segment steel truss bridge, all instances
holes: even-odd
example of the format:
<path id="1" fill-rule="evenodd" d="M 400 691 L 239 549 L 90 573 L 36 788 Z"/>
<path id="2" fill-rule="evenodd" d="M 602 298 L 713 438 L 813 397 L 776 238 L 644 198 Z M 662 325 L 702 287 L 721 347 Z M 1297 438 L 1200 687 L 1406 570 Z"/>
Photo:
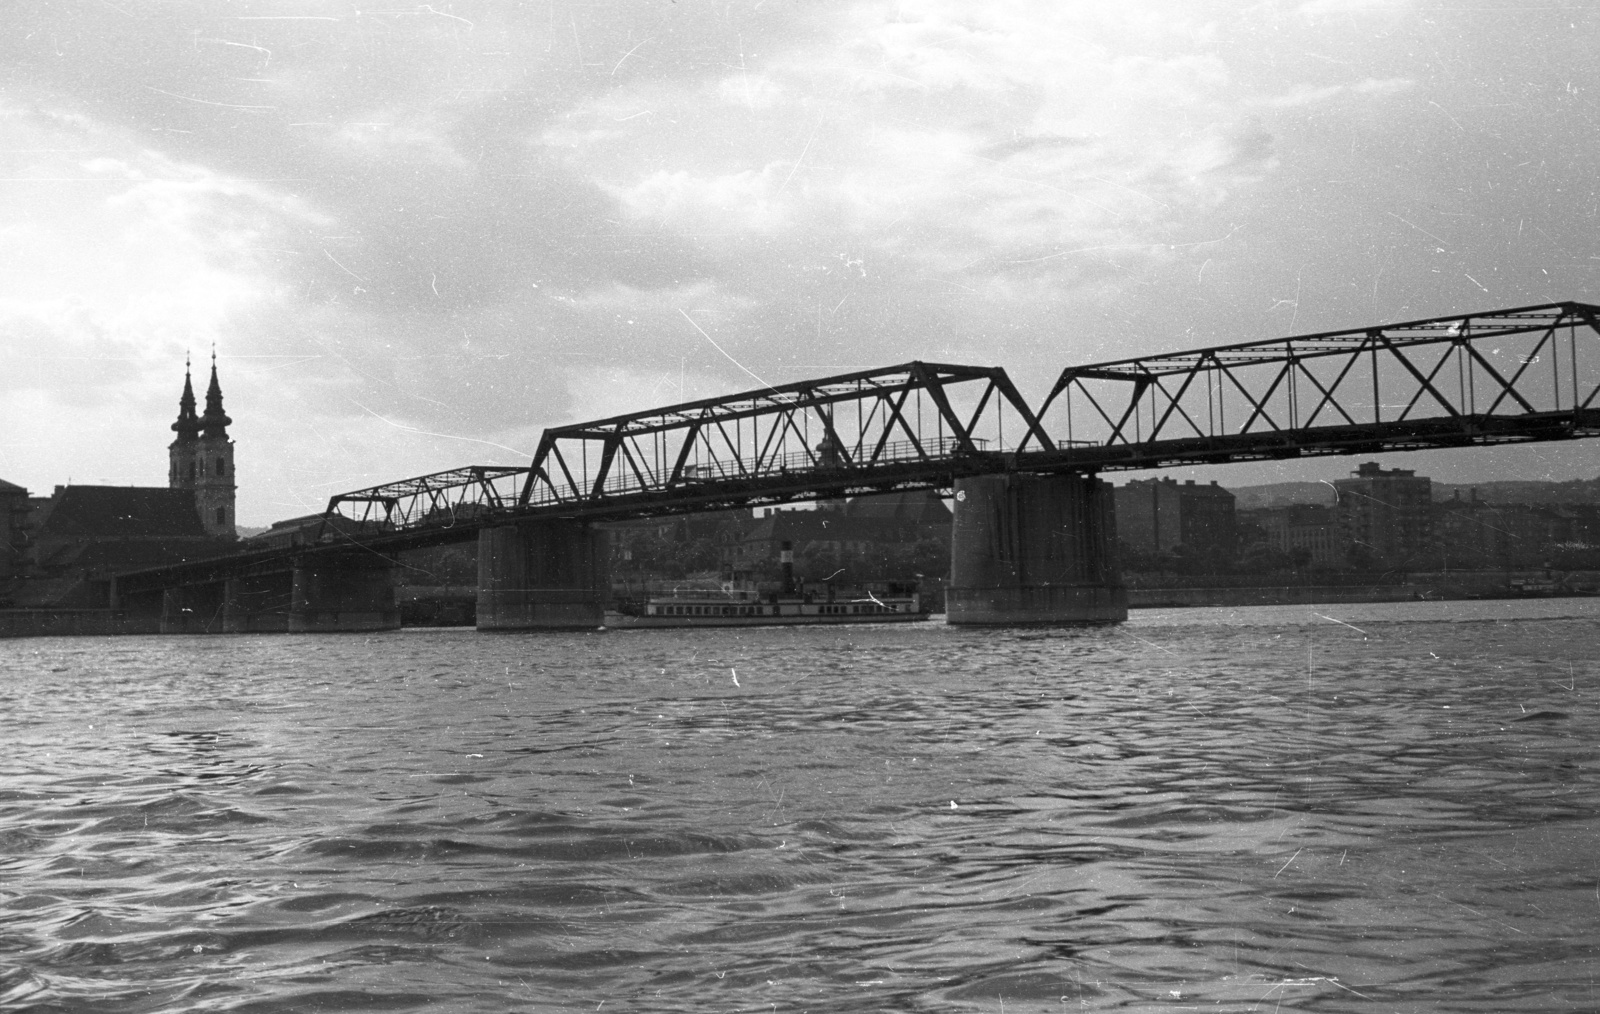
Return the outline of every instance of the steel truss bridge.
<path id="1" fill-rule="evenodd" d="M 382 552 L 466 540 L 484 527 L 549 517 L 609 520 L 917 489 L 949 489 L 958 477 L 1007 472 L 1078 473 L 1567 439 L 1600 435 L 1600 305 L 1563 302 L 1243 343 L 1066 368 L 1035 411 L 1002 369 L 918 362 L 739 393 L 546 430 L 528 466 L 470 466 L 335 495 L 319 522 L 303 530 L 296 551 L 360 545 Z M 226 558 L 230 567 L 280 548 Z"/>

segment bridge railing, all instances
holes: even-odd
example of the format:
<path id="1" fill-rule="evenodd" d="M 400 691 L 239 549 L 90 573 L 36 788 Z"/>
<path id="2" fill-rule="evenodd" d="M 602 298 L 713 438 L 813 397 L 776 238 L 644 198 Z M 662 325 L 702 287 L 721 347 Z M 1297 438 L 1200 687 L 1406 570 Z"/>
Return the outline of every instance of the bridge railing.
<path id="1" fill-rule="evenodd" d="M 1317 452 L 1320 441 L 1333 440 L 1327 448 L 1348 450 L 1366 434 L 1383 436 L 1387 446 L 1403 446 L 1406 433 L 1414 433 L 1419 446 L 1446 446 L 1504 439 L 1552 438 L 1593 428 L 1600 385 L 1600 307 L 1568 302 L 1313 334 L 1066 368 L 1038 413 L 1063 448 L 1080 454 L 1091 467 L 1154 467 L 1175 462 L 1275 457 Z"/>

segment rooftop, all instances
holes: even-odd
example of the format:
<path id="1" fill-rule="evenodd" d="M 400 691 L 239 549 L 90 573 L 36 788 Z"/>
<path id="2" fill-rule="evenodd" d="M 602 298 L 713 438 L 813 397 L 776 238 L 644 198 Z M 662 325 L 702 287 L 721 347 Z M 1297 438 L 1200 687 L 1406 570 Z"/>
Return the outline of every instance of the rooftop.
<path id="1" fill-rule="evenodd" d="M 150 487 L 69 485 L 58 487 L 56 493 L 42 506 L 35 528 L 37 540 L 70 539 L 211 538 L 202 525 L 191 490 Z"/>

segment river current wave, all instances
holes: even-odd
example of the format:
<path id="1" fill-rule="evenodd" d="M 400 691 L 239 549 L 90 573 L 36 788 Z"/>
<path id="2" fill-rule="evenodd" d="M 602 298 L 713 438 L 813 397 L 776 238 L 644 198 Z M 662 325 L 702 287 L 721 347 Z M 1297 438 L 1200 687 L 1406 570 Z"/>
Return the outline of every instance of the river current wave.
<path id="1" fill-rule="evenodd" d="M 1144 611 L 1115 629 L 971 631 L 940 624 L 518 635 L 431 630 L 380 635 L 38 639 L 0 643 L 0 1009 L 35 1012 L 235 1011 L 1567 1011 L 1600 1008 L 1600 602 L 1568 601 Z"/>

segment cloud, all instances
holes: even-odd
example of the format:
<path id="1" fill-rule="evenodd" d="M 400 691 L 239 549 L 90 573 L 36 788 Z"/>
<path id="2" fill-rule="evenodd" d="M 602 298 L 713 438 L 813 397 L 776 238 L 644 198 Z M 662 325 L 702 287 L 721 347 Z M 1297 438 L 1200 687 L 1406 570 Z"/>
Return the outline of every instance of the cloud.
<path id="1" fill-rule="evenodd" d="M 1308 17 L 1317 17 L 1344 14 L 1387 14 L 1406 10 L 1412 6 L 1412 0 L 1305 0 L 1296 9 L 1298 14 Z"/>
<path id="2" fill-rule="evenodd" d="M 336 125 L 330 123 L 324 144 L 348 158 L 370 160 L 393 158 L 434 160 L 456 169 L 466 169 L 466 159 L 451 144 L 444 126 L 435 115 L 405 108 L 373 110 L 357 114 Z"/>
<path id="3" fill-rule="evenodd" d="M 1324 104 L 1340 96 L 1353 95 L 1375 97 L 1385 97 L 1397 95 L 1416 87 L 1416 82 L 1410 78 L 1392 77 L 1383 79 L 1367 78 L 1353 83 L 1321 86 L 1301 85 L 1285 93 L 1264 97 L 1258 100 L 1258 104 L 1264 107 L 1276 109 L 1290 109 Z"/>
<path id="4" fill-rule="evenodd" d="M 1260 105 L 1279 109 L 1309 106 L 1320 104 L 1349 91 L 1346 85 L 1333 85 L 1318 87 L 1302 85 L 1284 94 L 1267 97 L 1260 100 Z"/>
<path id="5" fill-rule="evenodd" d="M 771 108 L 786 98 L 781 85 L 773 78 L 764 74 L 751 74 L 742 72 L 722 79 L 717 85 L 717 98 L 725 103 L 742 105 L 750 110 Z"/>
<path id="6" fill-rule="evenodd" d="M 1368 77 L 1351 86 L 1351 90 L 1357 93 L 1367 95 L 1393 95 L 1413 89 L 1416 85 L 1416 81 L 1410 78 L 1400 77 L 1392 77 L 1379 79 Z"/>
<path id="7" fill-rule="evenodd" d="M 138 424 L 155 436 L 151 481 L 158 481 L 181 351 L 218 341 L 233 413 L 252 443 L 240 452 L 283 502 L 310 503 L 334 488 L 514 453 L 544 425 L 696 393 L 752 387 L 746 370 L 775 381 L 920 357 L 1005 363 L 1025 385 L 1074 361 L 1451 309 L 1482 307 L 1468 274 L 1514 303 L 1581 295 L 1595 221 L 1586 92 L 1570 90 L 1586 65 L 1573 11 L 1413 15 L 1410 4 L 1127 0 L 696 5 L 490 5 L 360 11 L 328 0 L 267 0 L 247 14 L 195 0 L 143 7 L 16 5 L 0 18 L 4 189 L 0 189 L 0 246 L 12 268 L 0 287 L 10 390 L 0 426 L 25 426 L 111 475 L 133 468 L 83 427 Z M 14 442 L 0 474 L 48 487 L 56 464 Z M 1453 240 L 1446 254 L 1399 219 Z"/>
<path id="8" fill-rule="evenodd" d="M 1126 241 L 1153 243 L 1190 209 L 1203 209 L 1270 166 L 1264 133 L 1240 121 L 1226 65 L 1216 54 L 1179 48 L 1177 39 L 1205 39 L 1205 25 L 1188 23 L 1176 5 L 1156 19 L 1148 11 L 1072 13 L 1052 4 L 923 4 L 855 7 L 839 36 L 770 56 L 757 77 L 772 83 L 753 117 L 730 76 L 716 87 L 609 94 L 567 117 L 550 143 L 563 145 L 567 164 L 592 178 L 634 220 L 650 221 L 698 240 L 709 256 L 737 251 L 747 273 L 752 246 L 788 270 L 796 251 L 823 232 L 860 238 L 875 257 L 951 277 L 1006 270 L 1009 264 L 1048 252 Z M 664 147 L 672 152 L 673 169 L 644 169 Z M 914 223 L 904 236 L 890 228 L 901 221 Z M 649 107 L 650 117 L 629 118 L 627 111 Z"/>
<path id="9" fill-rule="evenodd" d="M 0 198 L 0 255 L 9 265 L 7 283 L 0 291 L 0 327 L 14 336 L 4 351 L 11 360 L 79 362 L 88 359 L 139 363 L 138 369 L 217 343 L 227 346 L 235 318 L 268 297 L 268 265 L 283 252 L 287 234 L 322 221 L 295 199 L 144 148 L 120 133 L 44 107 L 30 110 L 12 107 L 0 120 L 11 156 L 4 170 L 9 182 Z M 31 382 L 54 383 L 73 375 L 66 368 L 24 371 Z M 72 368 L 80 385 L 97 374 Z"/>
<path id="10" fill-rule="evenodd" d="M 780 231 L 792 222 L 783 193 L 797 166 L 771 163 L 758 170 L 746 170 L 709 177 L 696 176 L 686 171 L 657 171 L 628 187 L 600 184 L 632 217 L 680 227 L 695 227 L 709 218 L 736 231 L 763 233 Z"/>

